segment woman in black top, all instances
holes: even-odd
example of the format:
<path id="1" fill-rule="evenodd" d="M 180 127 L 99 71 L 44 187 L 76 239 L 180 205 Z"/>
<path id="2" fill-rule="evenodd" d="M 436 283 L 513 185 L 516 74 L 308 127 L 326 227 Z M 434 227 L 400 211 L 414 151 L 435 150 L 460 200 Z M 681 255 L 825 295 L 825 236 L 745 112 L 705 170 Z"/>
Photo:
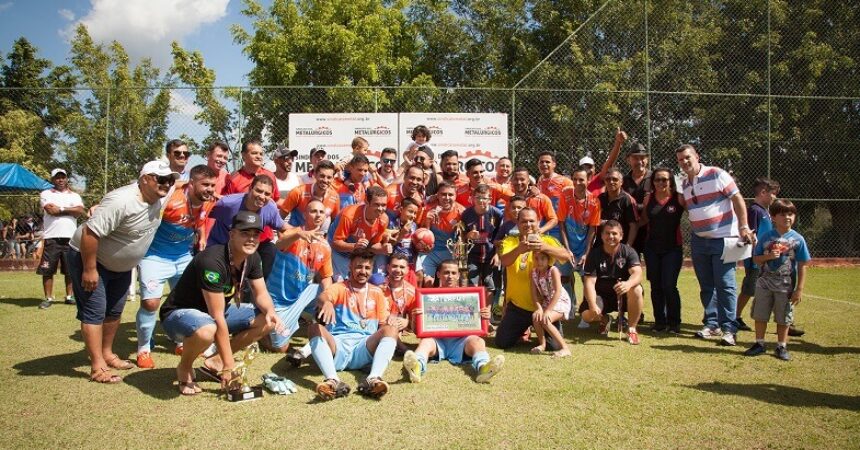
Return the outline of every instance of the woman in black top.
<path id="1" fill-rule="evenodd" d="M 661 167 L 654 170 L 651 176 L 653 191 L 645 198 L 640 225 L 647 225 L 647 235 L 644 252 L 648 279 L 651 285 L 651 296 L 655 320 L 653 331 L 659 332 L 668 330 L 673 333 L 680 333 L 681 315 L 680 295 L 677 287 L 677 283 L 683 259 L 683 242 L 680 227 L 681 218 L 685 209 L 683 195 L 677 192 L 677 185 L 670 169 Z"/>

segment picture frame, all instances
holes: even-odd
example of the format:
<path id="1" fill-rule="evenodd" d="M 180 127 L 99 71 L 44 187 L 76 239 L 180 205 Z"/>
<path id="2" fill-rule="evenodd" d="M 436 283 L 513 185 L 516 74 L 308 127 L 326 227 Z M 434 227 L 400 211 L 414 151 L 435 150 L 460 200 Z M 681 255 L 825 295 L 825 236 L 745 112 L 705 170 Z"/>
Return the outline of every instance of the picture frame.
<path id="1" fill-rule="evenodd" d="M 488 331 L 488 320 L 481 319 L 479 310 L 486 305 L 485 292 L 484 287 L 458 287 L 456 288 L 421 288 L 416 290 L 416 307 L 423 309 L 423 314 L 416 315 L 415 322 L 415 331 L 418 338 L 433 337 L 444 338 L 474 335 L 485 336 Z"/>

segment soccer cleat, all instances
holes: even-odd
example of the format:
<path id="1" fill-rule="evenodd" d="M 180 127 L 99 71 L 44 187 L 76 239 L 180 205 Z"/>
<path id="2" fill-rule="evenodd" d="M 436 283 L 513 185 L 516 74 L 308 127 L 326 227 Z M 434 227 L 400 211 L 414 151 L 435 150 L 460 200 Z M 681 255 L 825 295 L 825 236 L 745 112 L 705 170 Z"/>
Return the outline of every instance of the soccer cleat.
<path id="1" fill-rule="evenodd" d="M 724 333 L 721 338 L 719 342 L 719 345 L 724 346 L 735 346 L 736 344 L 734 334 L 730 333 Z"/>
<path id="2" fill-rule="evenodd" d="M 53 300 L 52 298 L 47 298 L 39 304 L 39 309 L 46 309 L 52 306 Z"/>
<path id="3" fill-rule="evenodd" d="M 599 335 L 608 335 L 608 332 L 611 328 L 612 321 L 612 317 L 608 314 L 604 314 L 599 326 L 598 331 Z"/>
<path id="4" fill-rule="evenodd" d="M 737 329 L 741 331 L 752 331 L 751 327 L 747 324 L 744 322 L 742 318 L 738 318 L 736 319 L 737 325 Z"/>
<path id="5" fill-rule="evenodd" d="M 403 370 L 407 375 L 411 383 L 420 383 L 422 378 L 421 365 L 415 352 L 410 350 L 405 353 L 403 359 Z"/>
<path id="6" fill-rule="evenodd" d="M 628 339 L 627 337 L 628 342 L 632 345 L 639 345 L 640 342 L 638 337 L 638 333 L 636 332 L 628 332 Z"/>
<path id="7" fill-rule="evenodd" d="M 722 331 L 718 329 L 710 328 L 706 326 L 699 331 L 695 332 L 695 337 L 702 339 L 709 339 L 722 336 Z"/>
<path id="8" fill-rule="evenodd" d="M 380 398 L 387 394 L 389 387 L 385 381 L 378 377 L 367 378 L 360 383 L 357 389 L 358 392 L 363 395 L 375 398 Z"/>
<path id="9" fill-rule="evenodd" d="M 349 385 L 339 380 L 333 379 L 328 379 L 316 385 L 315 391 L 321 400 L 331 400 L 335 398 L 343 397 L 348 395 L 350 391 Z"/>
<path id="10" fill-rule="evenodd" d="M 488 383 L 494 376 L 500 372 L 505 362 L 504 355 L 497 355 L 488 362 L 479 368 L 478 374 L 476 378 L 476 382 L 481 383 Z"/>
<path id="11" fill-rule="evenodd" d="M 70 296 L 66 296 L 64 300 L 64 303 L 68 305 L 75 305 L 76 303 L 75 299 L 73 296 L 69 295 Z"/>
<path id="12" fill-rule="evenodd" d="M 775 357 L 776 357 L 781 360 L 786 361 L 790 361 L 791 357 L 786 347 L 782 346 L 777 346 L 774 353 Z"/>
<path id="13" fill-rule="evenodd" d="M 764 354 L 766 351 L 765 347 L 763 344 L 756 342 L 748 349 L 744 352 L 744 356 L 758 356 Z"/>
<path id="14" fill-rule="evenodd" d="M 284 357 L 287 362 L 295 369 L 300 368 L 304 360 L 303 356 L 299 350 L 291 349 Z"/>
<path id="15" fill-rule="evenodd" d="M 180 356 L 182 355 L 183 351 L 183 345 L 181 344 L 177 344 L 174 349 L 174 354 Z"/>
<path id="16" fill-rule="evenodd" d="M 142 352 L 137 354 L 136 363 L 139 368 L 146 369 L 150 369 L 155 368 L 154 360 L 152 358 L 150 352 Z"/>

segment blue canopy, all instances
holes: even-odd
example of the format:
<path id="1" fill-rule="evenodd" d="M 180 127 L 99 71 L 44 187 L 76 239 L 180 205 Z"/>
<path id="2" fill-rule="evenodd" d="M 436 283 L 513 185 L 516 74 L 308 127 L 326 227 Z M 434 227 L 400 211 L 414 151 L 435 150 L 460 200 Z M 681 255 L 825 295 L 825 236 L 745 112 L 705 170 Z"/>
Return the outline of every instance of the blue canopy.
<path id="1" fill-rule="evenodd" d="M 0 163 L 0 192 L 33 191 L 40 191 L 52 188 L 53 184 L 37 176 L 19 164 L 11 163 Z"/>

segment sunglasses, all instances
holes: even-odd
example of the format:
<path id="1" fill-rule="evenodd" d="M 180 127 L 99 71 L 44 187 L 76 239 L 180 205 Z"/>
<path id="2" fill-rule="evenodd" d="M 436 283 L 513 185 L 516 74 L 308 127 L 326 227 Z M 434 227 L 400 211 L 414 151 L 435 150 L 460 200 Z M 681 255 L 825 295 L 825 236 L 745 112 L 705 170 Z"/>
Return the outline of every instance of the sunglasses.
<path id="1" fill-rule="evenodd" d="M 190 151 L 174 151 L 172 152 L 175 158 L 176 157 L 181 157 L 186 158 L 190 156 Z"/>
<path id="2" fill-rule="evenodd" d="M 393 164 L 396 162 L 395 159 L 382 158 L 381 161 L 382 163 L 387 164 Z"/>
<path id="3" fill-rule="evenodd" d="M 153 174 L 157 183 L 157 184 L 161 185 L 165 184 L 169 186 L 173 185 L 174 184 L 176 180 L 175 179 L 172 175 L 163 176 L 155 175 Z"/>
<path id="4" fill-rule="evenodd" d="M 657 182 L 669 182 L 669 178 L 656 178 L 652 181 Z"/>
<path id="5" fill-rule="evenodd" d="M 415 157 L 414 160 L 416 162 L 423 162 L 427 159 L 424 157 Z"/>

